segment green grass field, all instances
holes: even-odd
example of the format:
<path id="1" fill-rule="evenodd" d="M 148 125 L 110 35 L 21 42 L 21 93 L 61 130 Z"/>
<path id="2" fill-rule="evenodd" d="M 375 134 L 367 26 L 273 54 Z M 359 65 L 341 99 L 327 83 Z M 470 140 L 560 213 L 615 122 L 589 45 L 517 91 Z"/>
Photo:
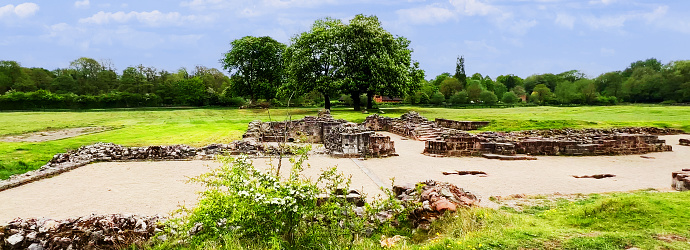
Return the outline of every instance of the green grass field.
<path id="1" fill-rule="evenodd" d="M 259 110 L 210 108 L 202 109 L 160 109 L 62 111 L 44 112 L 0 112 L 0 136 L 22 134 L 31 132 L 91 126 L 108 127 L 109 131 L 59 140 L 35 143 L 23 142 L 0 142 L 0 179 L 5 179 L 12 175 L 36 169 L 44 164 L 55 154 L 98 142 L 110 142 L 130 146 L 185 144 L 196 146 L 202 146 L 213 143 L 226 143 L 240 138 L 250 121 L 255 120 L 284 120 L 289 112 L 294 120 L 307 115 L 316 115 L 318 108 L 279 109 Z M 493 122 L 482 130 L 503 131 L 534 129 L 638 126 L 672 127 L 690 131 L 690 107 L 643 105 L 625 106 L 583 107 L 526 107 L 495 109 L 458 109 L 405 107 L 381 108 L 385 116 L 398 117 L 407 111 L 414 110 L 431 119 L 438 117 L 459 120 L 487 120 Z M 332 110 L 333 116 L 355 122 L 362 122 L 368 114 L 340 108 Z"/>

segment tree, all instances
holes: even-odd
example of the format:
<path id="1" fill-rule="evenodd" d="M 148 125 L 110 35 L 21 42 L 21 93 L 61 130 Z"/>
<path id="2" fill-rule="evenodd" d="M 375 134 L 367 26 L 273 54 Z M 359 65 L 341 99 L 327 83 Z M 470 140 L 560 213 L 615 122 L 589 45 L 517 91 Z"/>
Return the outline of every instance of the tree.
<path id="1" fill-rule="evenodd" d="M 501 83 L 505 85 L 508 90 L 512 89 L 516 86 L 524 84 L 523 83 L 523 79 L 517 76 L 510 74 L 508 75 L 502 75 L 497 77 L 496 80 L 497 83 Z"/>
<path id="2" fill-rule="evenodd" d="M 458 80 L 462 85 L 464 88 L 467 84 L 465 68 L 464 61 L 465 61 L 463 56 L 461 56 L 457 58 L 456 64 L 456 68 L 454 78 Z"/>
<path id="3" fill-rule="evenodd" d="M 286 46 L 270 37 L 257 37 L 247 36 L 231 42 L 231 48 L 220 61 L 223 66 L 236 80 L 232 84 L 233 91 L 240 95 L 249 96 L 254 103 L 259 98 L 271 99 L 275 96 L 278 88 L 284 81 L 283 56 Z"/>
<path id="4" fill-rule="evenodd" d="M 468 84 L 467 91 L 469 98 L 470 101 L 478 102 L 480 100 L 480 96 L 483 90 L 479 80 L 474 80 L 473 78 Z"/>
<path id="5" fill-rule="evenodd" d="M 554 98 L 554 96 L 550 89 L 544 84 L 539 84 L 534 87 L 534 88 L 533 92 L 532 92 L 530 100 L 539 104 L 545 104 L 551 102 Z"/>
<path id="6" fill-rule="evenodd" d="M 439 87 L 439 90 L 444 96 L 449 97 L 463 89 L 463 84 L 457 79 L 453 77 L 450 77 L 443 80 Z"/>
<path id="7" fill-rule="evenodd" d="M 360 110 L 359 103 L 359 95 L 363 93 L 367 95 L 367 107 L 371 108 L 373 104 L 373 95 L 403 96 L 417 89 L 424 76 L 423 71 L 419 69 L 419 65 L 411 60 L 412 51 L 409 47 L 410 41 L 403 37 L 394 36 L 384 29 L 376 16 L 356 15 L 347 25 L 343 26 L 339 57 L 341 65 L 338 74 L 341 74 L 342 89 L 350 94 L 355 104 L 355 110 Z"/>
<path id="8" fill-rule="evenodd" d="M 0 94 L 3 94 L 9 90 L 12 89 L 15 84 L 23 79 L 26 79 L 27 77 L 21 66 L 18 62 L 14 61 L 0 61 Z"/>
<path id="9" fill-rule="evenodd" d="M 481 102 L 488 105 L 492 105 L 497 103 L 498 99 L 496 95 L 492 92 L 487 90 L 485 90 L 481 92 L 480 97 Z"/>
<path id="10" fill-rule="evenodd" d="M 289 82 L 285 85 L 285 89 L 299 95 L 305 94 L 314 91 L 320 92 L 324 98 L 324 109 L 331 109 L 330 97 L 339 91 L 343 78 L 339 73 L 342 66 L 342 62 L 339 58 L 342 42 L 343 25 L 341 21 L 336 19 L 327 18 L 325 19 L 317 20 L 312 26 L 311 30 L 303 33 L 292 39 L 292 44 L 287 48 L 286 55 L 286 67 L 289 77 Z"/>
<path id="11" fill-rule="evenodd" d="M 515 93 L 511 92 L 507 92 L 505 93 L 504 93 L 501 99 L 502 102 L 508 104 L 512 104 L 516 103 L 520 100 L 518 96 Z"/>
<path id="12" fill-rule="evenodd" d="M 493 91 L 496 95 L 498 97 L 502 97 L 508 90 L 508 88 L 502 83 L 496 83 L 494 87 L 494 91 Z"/>
<path id="13" fill-rule="evenodd" d="M 601 75 L 594 79 L 595 83 L 598 92 L 602 93 L 602 95 L 609 96 L 621 97 L 621 90 L 624 80 L 623 76 L 620 71 L 616 71 L 612 72 L 608 72 Z"/>

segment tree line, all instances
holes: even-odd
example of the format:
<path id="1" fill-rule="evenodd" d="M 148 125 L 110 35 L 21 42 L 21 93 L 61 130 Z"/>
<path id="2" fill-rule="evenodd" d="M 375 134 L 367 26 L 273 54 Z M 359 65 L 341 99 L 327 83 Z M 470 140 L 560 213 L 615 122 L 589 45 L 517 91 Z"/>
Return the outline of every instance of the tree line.
<path id="1" fill-rule="evenodd" d="M 289 45 L 283 44 L 270 37 L 244 37 L 231 42 L 230 50 L 219 60 L 228 75 L 217 69 L 197 66 L 190 71 L 184 68 L 171 72 L 141 65 L 128 67 L 119 73 L 109 60 L 99 61 L 84 57 L 73 60 L 68 68 L 59 68 L 51 71 L 40 68 L 27 68 L 14 61 L 0 61 L 0 109 L 53 108 L 96 108 L 162 106 L 197 106 L 216 105 L 225 106 L 256 105 L 260 106 L 281 105 L 322 105 L 328 109 L 333 99 L 345 101 L 358 110 L 363 106 L 372 109 L 374 95 L 399 97 L 409 104 L 458 105 L 481 104 L 485 105 L 527 103 L 542 105 L 562 104 L 607 105 L 623 102 L 636 103 L 690 103 L 690 61 L 675 61 L 665 64 L 653 58 L 634 62 L 624 70 L 608 72 L 590 79 L 581 71 L 573 70 L 560 73 L 535 74 L 523 79 L 515 75 L 501 75 L 493 79 L 478 73 L 466 76 L 464 57 L 457 57 L 454 74 L 444 73 L 429 80 L 411 56 L 410 41 L 403 37 L 393 35 L 384 29 L 376 16 L 357 15 L 347 23 L 331 18 L 316 20 L 309 30 L 293 36 Z"/>
<path id="2" fill-rule="evenodd" d="M 624 70 L 604 73 L 591 79 L 578 70 L 572 70 L 556 74 L 549 73 L 532 75 L 524 79 L 514 75 L 499 75 L 496 79 L 476 73 L 469 77 L 465 76 L 464 67 L 464 59 L 459 56 L 456 66 L 456 74 L 444 73 L 431 80 L 422 82 L 419 90 L 412 95 L 405 96 L 405 102 L 415 104 L 470 104 L 474 103 L 491 104 L 501 103 L 512 104 L 526 102 L 541 105 L 564 104 L 595 105 L 610 105 L 623 102 L 632 103 L 685 103 L 690 102 L 690 61 L 674 61 L 664 64 L 654 58 L 633 62 Z"/>

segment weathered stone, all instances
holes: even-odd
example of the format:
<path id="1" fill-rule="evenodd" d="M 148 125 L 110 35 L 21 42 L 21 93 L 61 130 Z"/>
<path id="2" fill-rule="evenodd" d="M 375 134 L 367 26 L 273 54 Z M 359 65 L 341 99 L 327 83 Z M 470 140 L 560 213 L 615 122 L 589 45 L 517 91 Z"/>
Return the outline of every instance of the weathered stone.
<path id="1" fill-rule="evenodd" d="M 673 188 L 678 191 L 686 191 L 690 190 L 690 169 L 683 169 L 683 171 L 679 171 L 675 172 L 672 173 L 672 188 Z"/>
<path id="2" fill-rule="evenodd" d="M 680 139 L 679 140 L 679 144 L 685 146 L 690 146 L 690 139 L 686 139 L 682 138 Z"/>
<path id="3" fill-rule="evenodd" d="M 5 240 L 9 245 L 14 246 L 20 243 L 24 240 L 24 236 L 20 233 L 17 233 L 12 235 Z"/>
<path id="4" fill-rule="evenodd" d="M 142 246 L 160 230 L 159 226 L 163 219 L 159 216 L 148 216 L 144 217 L 133 215 L 95 215 L 61 220 L 29 219 L 16 219 L 0 227 L 0 249 L 118 249 L 122 246 Z M 6 233 L 11 231 L 23 232 L 8 237 Z M 144 230 L 143 224 L 147 225 Z"/>

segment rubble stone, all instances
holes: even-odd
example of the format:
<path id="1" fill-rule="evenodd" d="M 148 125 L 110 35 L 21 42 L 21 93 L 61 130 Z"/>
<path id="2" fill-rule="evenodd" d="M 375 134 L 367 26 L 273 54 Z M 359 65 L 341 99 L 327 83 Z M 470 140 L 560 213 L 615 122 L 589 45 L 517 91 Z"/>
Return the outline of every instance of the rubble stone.
<path id="1" fill-rule="evenodd" d="M 679 171 L 675 172 L 672 173 L 672 188 L 673 188 L 678 191 L 686 191 L 690 190 L 690 169 L 683 169 L 683 171 Z"/>
<path id="2" fill-rule="evenodd" d="M 142 246 L 161 229 L 160 223 L 164 219 L 159 216 L 142 216 L 117 214 L 115 215 L 96 215 L 67 219 L 58 221 L 41 219 L 16 219 L 4 225 L 0 225 L 0 249 L 119 249 L 134 246 Z M 22 232 L 8 236 L 13 231 Z M 42 230 L 47 226 L 51 230 Z M 45 224 L 51 222 L 49 226 Z M 150 226 L 142 226 L 145 224 Z"/>
<path id="3" fill-rule="evenodd" d="M 475 206 L 479 203 L 479 199 L 475 195 L 452 184 L 444 182 L 438 182 L 431 180 L 419 183 L 417 185 L 406 184 L 408 185 L 397 185 L 393 187 L 393 191 L 399 200 L 410 202 L 420 202 L 422 206 L 413 211 L 410 216 L 416 227 L 425 228 L 432 222 L 448 211 L 451 212 L 456 211 L 458 207 L 468 207 Z M 420 193 L 418 193 L 416 185 L 420 186 Z"/>
<path id="4" fill-rule="evenodd" d="M 690 139 L 685 139 L 681 138 L 680 140 L 679 138 L 679 144 L 685 146 L 690 146 Z"/>

